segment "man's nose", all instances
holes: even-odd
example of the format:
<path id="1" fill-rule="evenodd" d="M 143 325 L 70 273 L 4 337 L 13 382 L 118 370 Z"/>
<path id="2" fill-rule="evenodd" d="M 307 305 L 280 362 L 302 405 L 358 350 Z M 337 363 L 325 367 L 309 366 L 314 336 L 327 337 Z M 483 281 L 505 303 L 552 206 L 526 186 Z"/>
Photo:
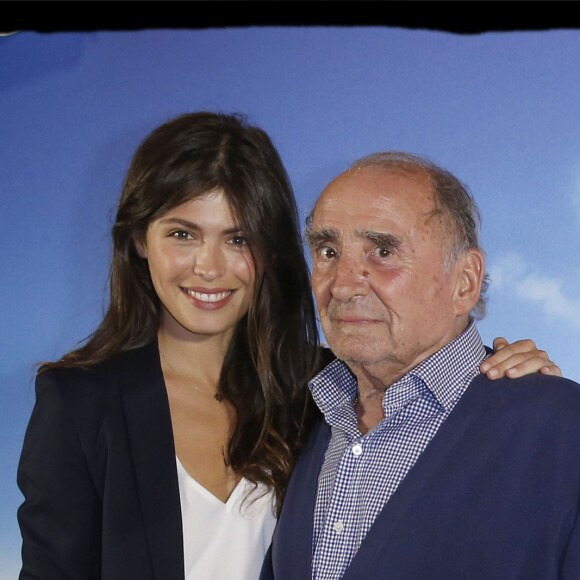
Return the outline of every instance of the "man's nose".
<path id="1" fill-rule="evenodd" d="M 222 276 L 225 270 L 225 259 L 222 250 L 214 244 L 204 241 L 196 250 L 194 257 L 193 273 L 207 281 L 212 281 Z"/>
<path id="2" fill-rule="evenodd" d="M 337 258 L 335 268 L 334 277 L 330 286 L 330 292 L 333 298 L 342 302 L 347 302 L 356 297 L 366 295 L 368 291 L 368 284 L 367 280 L 368 274 L 366 270 L 363 257 L 344 254 Z"/>

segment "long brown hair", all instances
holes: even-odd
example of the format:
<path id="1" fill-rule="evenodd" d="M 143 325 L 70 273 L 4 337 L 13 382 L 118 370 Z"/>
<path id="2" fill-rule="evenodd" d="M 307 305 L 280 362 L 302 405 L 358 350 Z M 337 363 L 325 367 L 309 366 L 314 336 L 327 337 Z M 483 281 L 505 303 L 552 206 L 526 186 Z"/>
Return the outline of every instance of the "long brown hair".
<path id="1" fill-rule="evenodd" d="M 250 481 L 266 483 L 275 489 L 279 507 L 297 453 L 307 432 L 310 403 L 306 384 L 318 366 L 318 336 L 307 265 L 303 253 L 296 204 L 292 188 L 279 154 L 267 134 L 259 128 L 248 124 L 241 115 L 206 112 L 197 112 L 176 117 L 157 128 L 141 143 L 134 155 L 124 183 L 112 232 L 113 251 L 109 282 L 110 292 L 108 309 L 101 324 L 81 347 L 42 367 L 90 367 L 119 353 L 142 346 L 156 338 L 160 316 L 160 301 L 153 288 L 147 262 L 138 255 L 134 241 L 144 236 L 150 223 L 174 207 L 216 189 L 222 190 L 241 224 L 260 274 L 249 311 L 236 328 L 224 360 L 219 387 L 219 394 L 234 406 L 237 419 L 229 445 L 228 456 L 231 466 Z"/>

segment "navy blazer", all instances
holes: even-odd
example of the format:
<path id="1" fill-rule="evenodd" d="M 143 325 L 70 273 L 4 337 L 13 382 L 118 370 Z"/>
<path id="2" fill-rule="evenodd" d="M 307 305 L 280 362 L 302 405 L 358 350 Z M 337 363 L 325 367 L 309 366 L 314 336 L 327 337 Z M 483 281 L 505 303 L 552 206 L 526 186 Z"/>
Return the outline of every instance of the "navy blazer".
<path id="1" fill-rule="evenodd" d="M 37 399 L 26 433 L 18 471 L 18 482 L 25 499 L 17 514 L 23 539 L 21 580 L 37 579 L 184 580 L 184 562 L 181 514 L 174 444 L 168 400 L 161 370 L 157 341 L 146 346 L 124 353 L 90 370 L 76 369 L 47 370 L 37 377 L 36 387 Z"/>
<path id="2" fill-rule="evenodd" d="M 482 375 L 476 377 L 450 415 L 376 519 L 345 574 L 343 579 L 428 580 L 580 580 L 580 385 L 564 379 L 534 374 L 515 380 L 490 381 Z M 330 437 L 330 427 L 321 421 L 314 430 L 293 474 L 270 550 L 264 563 L 261 580 L 308 580 L 312 574 L 311 564 L 314 510 L 318 477 Z"/>

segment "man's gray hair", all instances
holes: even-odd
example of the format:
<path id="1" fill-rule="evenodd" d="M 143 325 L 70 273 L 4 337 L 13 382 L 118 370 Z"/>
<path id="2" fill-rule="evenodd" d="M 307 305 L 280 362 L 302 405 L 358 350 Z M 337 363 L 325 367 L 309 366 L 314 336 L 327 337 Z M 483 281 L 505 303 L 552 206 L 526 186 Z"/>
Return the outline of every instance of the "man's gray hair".
<path id="1" fill-rule="evenodd" d="M 407 174 L 415 174 L 424 175 L 430 182 L 436 195 L 437 209 L 447 217 L 454 230 L 454 238 L 448 249 L 445 259 L 445 266 L 449 269 L 467 249 L 477 249 L 484 253 L 480 243 L 479 231 L 481 220 L 479 210 L 467 186 L 451 173 L 424 157 L 398 151 L 387 151 L 369 155 L 354 161 L 348 171 L 353 172 L 369 166 L 377 166 L 389 171 Z M 482 319 L 486 312 L 486 293 L 489 283 L 489 278 L 486 272 L 482 285 L 480 299 L 471 312 L 471 316 L 476 319 Z M 315 207 L 307 218 L 307 224 L 311 223 Z"/>

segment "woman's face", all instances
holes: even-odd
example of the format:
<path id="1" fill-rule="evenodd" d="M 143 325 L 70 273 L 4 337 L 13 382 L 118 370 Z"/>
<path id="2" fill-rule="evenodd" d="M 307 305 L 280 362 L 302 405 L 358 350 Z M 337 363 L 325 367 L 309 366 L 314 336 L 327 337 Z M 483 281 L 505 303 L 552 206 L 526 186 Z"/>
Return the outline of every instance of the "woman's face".
<path id="1" fill-rule="evenodd" d="M 238 322 L 247 313 L 252 298 L 256 273 L 254 261 L 239 224 L 222 190 L 216 190 L 182 204 L 150 223 L 144 240 L 135 240 L 139 255 L 147 260 L 153 285 L 162 305 L 161 329 L 187 340 L 199 338 L 215 337 L 229 341 Z"/>

